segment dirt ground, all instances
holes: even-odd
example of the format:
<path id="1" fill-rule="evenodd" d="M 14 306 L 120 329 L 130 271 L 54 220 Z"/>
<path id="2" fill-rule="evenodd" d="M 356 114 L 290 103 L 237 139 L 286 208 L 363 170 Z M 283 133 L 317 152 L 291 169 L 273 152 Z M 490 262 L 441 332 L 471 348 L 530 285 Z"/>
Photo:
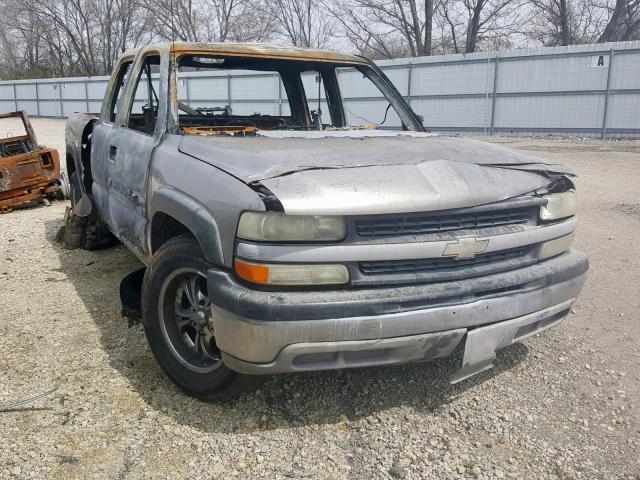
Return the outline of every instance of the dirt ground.
<path id="1" fill-rule="evenodd" d="M 121 318 L 118 291 L 120 278 L 139 267 L 138 261 L 122 246 L 99 252 L 64 251 L 53 242 L 65 209 L 64 202 L 0 215 L 0 406 L 58 387 L 56 391 L 36 401 L 0 413 L 0 478 L 99 478 L 112 479 L 165 478 L 251 479 L 256 478 L 364 479 L 412 478 L 640 479 L 640 315 L 640 141 L 603 141 L 586 139 L 504 138 L 487 139 L 576 168 L 580 207 L 576 247 L 589 253 L 591 267 L 586 286 L 571 315 L 557 327 L 501 352 L 494 369 L 453 387 L 446 381 L 455 367 L 453 359 L 432 364 L 271 377 L 258 390 L 228 404 L 207 404 L 182 395 L 163 374 L 149 351 L 141 325 Z M 64 159 L 64 122 L 36 119 L 33 123 L 41 143 L 58 147 Z"/>

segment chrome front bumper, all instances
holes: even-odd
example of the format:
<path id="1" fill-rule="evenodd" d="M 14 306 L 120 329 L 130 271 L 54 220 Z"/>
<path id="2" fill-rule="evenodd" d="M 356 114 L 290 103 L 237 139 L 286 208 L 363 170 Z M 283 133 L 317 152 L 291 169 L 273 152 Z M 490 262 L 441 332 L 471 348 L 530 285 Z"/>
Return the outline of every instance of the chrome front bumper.
<path id="1" fill-rule="evenodd" d="M 496 351 L 559 322 L 566 314 L 582 289 L 588 264 L 585 255 L 573 250 L 557 258 L 529 268 L 496 275 L 493 279 L 482 278 L 450 283 L 449 289 L 431 285 L 423 286 L 426 306 L 417 308 L 404 297 L 396 303 L 392 297 L 383 305 L 387 308 L 390 304 L 397 310 L 405 310 L 371 315 L 305 319 L 284 319 L 288 309 L 296 307 L 287 303 L 287 291 L 271 297 L 263 292 L 257 293 L 256 303 L 265 298 L 277 298 L 277 307 L 264 309 L 257 303 L 239 307 L 250 293 L 236 290 L 247 288 L 236 284 L 230 289 L 219 288 L 220 274 L 209 272 L 209 292 L 217 290 L 233 297 L 212 306 L 217 343 L 227 367 L 242 373 L 266 374 L 386 365 L 429 360 L 450 355 L 464 340 L 465 349 L 462 368 L 452 381 L 458 381 L 489 367 Z M 353 297 L 349 297 L 344 306 L 346 313 L 354 311 Z M 484 288 L 487 281 L 496 288 L 483 295 L 476 288 Z M 435 291 L 441 296 L 450 291 L 456 294 L 447 298 L 427 298 Z M 362 310 L 369 304 L 363 294 Z M 315 292 L 321 299 L 325 292 Z M 240 312 L 232 312 L 235 304 Z"/>

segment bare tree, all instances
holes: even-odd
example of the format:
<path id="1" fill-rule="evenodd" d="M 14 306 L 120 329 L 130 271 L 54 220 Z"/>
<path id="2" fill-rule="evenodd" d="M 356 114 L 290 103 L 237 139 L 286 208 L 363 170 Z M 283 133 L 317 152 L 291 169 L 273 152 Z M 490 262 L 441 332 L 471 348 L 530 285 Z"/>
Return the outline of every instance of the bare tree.
<path id="1" fill-rule="evenodd" d="M 256 18 L 257 0 L 142 0 L 147 11 L 152 13 L 155 19 L 153 29 L 154 33 L 158 38 L 166 40 L 223 42 L 228 41 L 262 41 L 272 32 L 271 23 Z"/>
<path id="2" fill-rule="evenodd" d="M 6 50 L 15 56 L 24 58 L 28 62 L 21 67 L 23 70 L 48 75 L 96 75 L 109 73 L 117 59 L 124 49 L 133 47 L 148 39 L 144 23 L 144 15 L 141 15 L 138 0 L 2 0 L 5 23 L 4 38 L 13 40 Z"/>
<path id="3" fill-rule="evenodd" d="M 343 28 L 344 36 L 361 52 L 372 52 L 375 57 L 382 58 L 393 58 L 399 55 L 422 56 L 430 55 L 432 50 L 432 35 L 434 7 L 434 0 L 348 0 L 344 3 L 326 3 L 328 10 L 332 12 Z"/>
<path id="4" fill-rule="evenodd" d="M 605 19 L 604 9 L 596 4 L 593 0 L 531 0 L 531 20 L 529 26 L 528 35 L 535 40 L 546 46 L 558 46 L 596 42 L 600 32 L 604 27 Z"/>
<path id="5" fill-rule="evenodd" d="M 334 35 L 334 19 L 326 14 L 321 4 L 313 0 L 263 0 L 259 8 L 262 19 L 273 26 L 275 37 L 295 46 L 320 48 L 325 47 Z"/>
<path id="6" fill-rule="evenodd" d="M 147 11 L 153 12 L 155 21 L 153 23 L 153 33 L 161 39 L 166 40 L 191 41 L 204 41 L 203 33 L 198 26 L 201 22 L 198 4 L 191 0 L 142 0 L 144 6 Z"/>
<path id="7" fill-rule="evenodd" d="M 259 5 L 256 0 L 205 0 L 203 6 L 209 18 L 214 20 L 207 23 L 209 32 L 208 39 L 222 42 L 229 41 L 263 41 L 271 35 L 274 29 L 272 20 L 259 16 Z"/>
<path id="8" fill-rule="evenodd" d="M 523 18 L 521 10 L 524 4 L 524 0 L 442 0 L 438 3 L 436 22 L 442 32 L 442 48 L 444 52 L 451 51 L 455 53 L 474 53 L 480 46 L 491 47 L 498 45 L 510 45 L 508 39 L 521 29 Z"/>
<path id="9" fill-rule="evenodd" d="M 548 27 L 545 33 L 548 38 L 542 42 L 547 45 L 569 45 L 573 43 L 575 36 L 573 26 L 573 11 L 568 0 L 531 0 L 536 12 L 540 14 Z"/>
<path id="10" fill-rule="evenodd" d="M 616 0 L 612 5 L 605 5 L 609 19 L 603 31 L 599 37 L 597 42 L 626 41 L 640 38 L 640 0 Z"/>

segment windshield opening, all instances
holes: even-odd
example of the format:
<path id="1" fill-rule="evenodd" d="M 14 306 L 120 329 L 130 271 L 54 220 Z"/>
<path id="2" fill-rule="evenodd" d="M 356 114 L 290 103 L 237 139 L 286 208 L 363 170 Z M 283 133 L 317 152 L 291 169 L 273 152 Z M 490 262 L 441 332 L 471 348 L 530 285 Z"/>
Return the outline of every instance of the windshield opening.
<path id="1" fill-rule="evenodd" d="M 282 60 L 239 57 L 217 57 L 209 55 L 184 55 L 178 58 L 177 76 L 178 94 L 178 124 L 184 133 L 193 134 L 253 135 L 262 130 L 337 130 L 360 129 L 406 129 L 397 110 L 403 107 L 402 98 L 388 98 L 378 86 L 383 81 L 374 70 L 364 65 L 350 65 L 322 62 Z"/>

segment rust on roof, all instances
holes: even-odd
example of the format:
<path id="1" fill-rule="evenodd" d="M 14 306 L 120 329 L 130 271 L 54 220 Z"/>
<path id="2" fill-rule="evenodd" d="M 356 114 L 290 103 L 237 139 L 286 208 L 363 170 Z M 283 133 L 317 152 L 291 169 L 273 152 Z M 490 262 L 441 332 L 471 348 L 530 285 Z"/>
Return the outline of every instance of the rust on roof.
<path id="1" fill-rule="evenodd" d="M 160 51 L 167 50 L 178 55 L 189 54 L 205 54 L 225 56 L 241 56 L 289 60 L 326 62 L 348 64 L 367 64 L 366 60 L 357 56 L 335 52 L 330 50 L 286 46 L 263 43 L 215 43 L 193 42 L 174 42 L 170 43 L 154 44 L 139 49 L 129 50 L 124 55 L 134 55 L 139 52 Z"/>

